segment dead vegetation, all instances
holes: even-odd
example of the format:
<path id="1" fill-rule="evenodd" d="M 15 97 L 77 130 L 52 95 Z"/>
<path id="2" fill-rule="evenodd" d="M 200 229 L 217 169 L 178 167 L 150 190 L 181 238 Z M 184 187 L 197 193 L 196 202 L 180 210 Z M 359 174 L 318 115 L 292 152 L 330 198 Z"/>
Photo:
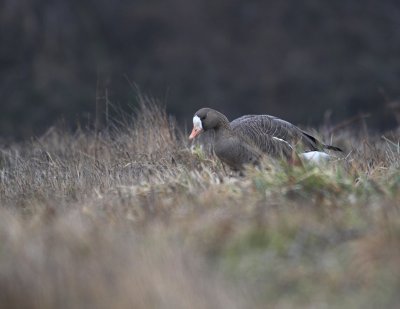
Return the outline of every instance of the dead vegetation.
<path id="1" fill-rule="evenodd" d="M 324 167 L 290 167 L 266 162 L 263 169 L 249 168 L 243 177 L 230 175 L 213 156 L 197 147 L 191 147 L 162 108 L 143 96 L 141 105 L 132 119 L 97 133 L 79 131 L 73 134 L 54 128 L 41 137 L 25 143 L 0 148 L 0 303 L 8 308 L 236 308 L 361 307 L 395 307 L 399 304 L 400 262 L 400 159 L 399 136 L 393 135 L 384 137 L 368 136 L 359 137 L 349 131 L 336 133 L 335 141 L 347 150 L 348 155 Z"/>

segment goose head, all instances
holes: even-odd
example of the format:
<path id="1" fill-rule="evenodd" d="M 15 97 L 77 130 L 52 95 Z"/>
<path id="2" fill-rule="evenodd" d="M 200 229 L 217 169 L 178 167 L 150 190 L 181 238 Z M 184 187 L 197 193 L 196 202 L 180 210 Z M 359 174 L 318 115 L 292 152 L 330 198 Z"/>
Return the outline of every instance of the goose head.
<path id="1" fill-rule="evenodd" d="M 193 139 L 204 131 L 213 129 L 217 129 L 221 127 L 229 127 L 229 122 L 227 118 L 221 113 L 217 111 L 210 108 L 202 108 L 196 112 L 193 118 L 193 129 L 188 139 Z"/>

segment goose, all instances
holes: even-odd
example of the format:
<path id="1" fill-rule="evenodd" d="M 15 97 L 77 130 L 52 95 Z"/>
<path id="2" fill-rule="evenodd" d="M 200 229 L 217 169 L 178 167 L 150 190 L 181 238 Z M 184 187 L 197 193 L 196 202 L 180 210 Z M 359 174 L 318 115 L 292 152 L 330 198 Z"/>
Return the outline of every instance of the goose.
<path id="1" fill-rule="evenodd" d="M 331 145 L 324 144 L 311 135 L 303 131 L 295 125 L 274 116 L 266 115 L 246 115 L 229 122 L 228 118 L 220 112 L 210 108 L 202 108 L 195 113 L 193 120 L 193 129 L 189 137 L 192 140 L 205 131 L 213 130 L 215 132 L 214 147 L 214 152 L 220 160 L 235 170 L 241 170 L 244 164 L 258 164 L 263 155 L 267 155 L 273 158 L 281 159 L 285 159 L 291 162 L 297 149 L 303 151 L 297 155 L 307 161 L 319 162 L 328 160 L 331 157 L 323 150 L 343 151 L 339 148 Z"/>

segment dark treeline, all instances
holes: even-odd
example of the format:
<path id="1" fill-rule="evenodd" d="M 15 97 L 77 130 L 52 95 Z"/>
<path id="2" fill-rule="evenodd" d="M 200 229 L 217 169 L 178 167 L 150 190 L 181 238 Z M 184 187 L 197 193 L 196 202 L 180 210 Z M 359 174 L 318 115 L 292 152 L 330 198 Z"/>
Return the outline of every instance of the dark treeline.
<path id="1" fill-rule="evenodd" d="M 224 112 L 231 118 L 244 113 L 271 113 L 297 123 L 320 124 L 328 114 L 333 122 L 340 122 L 362 113 L 369 113 L 368 124 L 371 128 L 390 129 L 397 124 L 390 107 L 400 96 L 400 4 L 399 0 L 328 1 L 304 0 L 246 1 L 224 0 L 215 1 L 193 0 L 139 0 L 133 1 L 83 0 L 1 0 L 0 5 L 0 137 L 24 137 L 41 132 L 61 117 L 72 126 L 90 116 L 93 120 L 96 103 L 103 107 L 105 93 L 112 104 L 124 106 L 134 103 L 135 92 L 127 80 L 134 82 L 144 91 L 166 102 L 169 112 L 177 116 L 182 124 L 190 122 L 193 112 L 202 106 L 211 106 Z"/>

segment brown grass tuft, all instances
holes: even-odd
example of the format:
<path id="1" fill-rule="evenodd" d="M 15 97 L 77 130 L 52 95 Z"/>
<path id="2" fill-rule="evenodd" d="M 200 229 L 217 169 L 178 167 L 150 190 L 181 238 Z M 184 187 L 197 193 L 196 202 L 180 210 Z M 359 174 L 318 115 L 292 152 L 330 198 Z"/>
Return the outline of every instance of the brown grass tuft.
<path id="1" fill-rule="evenodd" d="M 151 99 L 140 95 L 140 105 L 130 120 L 97 133 L 78 131 L 72 135 L 54 127 L 38 139 L 0 149 L 0 302 L 10 308 L 98 307 L 111 308 L 236 308 L 354 306 L 394 307 L 400 301 L 396 292 L 400 282 L 399 260 L 400 218 L 399 137 L 358 136 L 353 132 L 342 132 L 335 141 L 347 151 L 345 156 L 324 167 L 307 166 L 293 167 L 265 162 L 264 169 L 249 168 L 243 176 L 231 175 L 207 148 L 192 147 L 162 107 Z"/>

